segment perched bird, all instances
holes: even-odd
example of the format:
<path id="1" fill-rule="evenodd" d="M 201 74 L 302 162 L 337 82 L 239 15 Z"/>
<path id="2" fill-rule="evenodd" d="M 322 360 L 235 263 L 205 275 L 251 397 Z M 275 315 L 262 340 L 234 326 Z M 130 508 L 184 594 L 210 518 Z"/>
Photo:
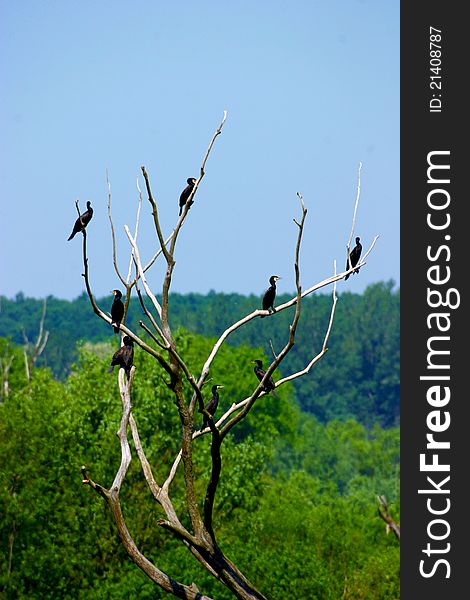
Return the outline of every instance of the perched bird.
<path id="1" fill-rule="evenodd" d="M 93 215 L 93 209 L 91 206 L 91 202 L 87 201 L 86 205 L 88 209 L 78 217 L 74 225 L 72 232 L 67 241 L 70 241 L 79 231 L 83 231 L 91 219 Z"/>
<path id="2" fill-rule="evenodd" d="M 111 309 L 111 315 L 113 328 L 115 333 L 119 333 L 119 326 L 121 322 L 124 312 L 124 305 L 121 299 L 123 294 L 118 290 L 116 289 L 111 292 L 114 296 L 114 300 Z"/>
<path id="3" fill-rule="evenodd" d="M 275 299 L 276 293 L 276 281 L 282 278 L 278 277 L 280 276 L 274 275 L 269 278 L 270 287 L 265 291 L 262 301 L 262 306 L 263 310 L 269 310 L 270 314 L 275 311 L 273 304 Z M 261 315 L 262 319 L 265 315 Z"/>
<path id="4" fill-rule="evenodd" d="M 212 396 L 206 405 L 205 408 L 211 416 L 214 416 L 218 406 L 219 400 L 219 394 L 217 390 L 225 387 L 221 385 L 212 385 Z M 203 429 L 207 427 L 209 422 L 207 417 L 208 416 L 204 415 L 203 424 Z"/>
<path id="5" fill-rule="evenodd" d="M 187 201 L 193 189 L 196 182 L 196 178 L 188 178 L 187 181 L 187 186 L 183 191 L 180 196 L 179 201 L 179 217 L 182 213 L 183 208 Z"/>
<path id="6" fill-rule="evenodd" d="M 107 372 L 112 373 L 114 370 L 114 366 L 118 366 L 124 369 L 126 373 L 128 379 L 129 379 L 131 367 L 132 367 L 134 354 L 133 341 L 129 336 L 124 336 L 123 341 L 124 345 L 119 348 L 114 354 L 112 358 L 111 365 Z"/>
<path id="7" fill-rule="evenodd" d="M 346 270 L 348 270 L 352 267 L 355 267 L 359 261 L 361 254 L 362 250 L 362 246 L 360 243 L 360 237 L 355 237 L 356 245 L 352 250 L 349 255 L 351 266 L 347 258 L 346 265 Z M 354 273 L 358 273 L 360 269 L 359 267 L 352 272 Z M 344 279 L 347 280 L 351 273 L 348 273 Z"/>
<path id="8" fill-rule="evenodd" d="M 260 382 L 265 375 L 266 371 L 262 368 L 263 365 L 261 360 L 255 360 L 251 363 L 255 363 L 254 372 Z M 274 396 L 278 397 L 274 390 L 275 386 L 274 380 L 270 377 L 264 384 L 263 391 L 267 393 L 273 392 Z"/>

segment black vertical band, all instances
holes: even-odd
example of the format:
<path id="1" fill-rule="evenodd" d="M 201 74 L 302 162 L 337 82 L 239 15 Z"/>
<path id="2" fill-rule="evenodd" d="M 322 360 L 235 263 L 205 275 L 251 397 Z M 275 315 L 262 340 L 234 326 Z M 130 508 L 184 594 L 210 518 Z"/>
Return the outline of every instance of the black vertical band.
<path id="1" fill-rule="evenodd" d="M 461 3 L 431 1 L 401 3 L 401 188 L 401 445 L 402 481 L 401 504 L 401 598 L 405 600 L 459 598 L 467 595 L 468 559 L 467 546 L 470 532 L 468 478 L 470 471 L 470 395 L 467 382 L 470 377 L 470 322 L 468 308 L 467 242 L 470 238 L 470 229 L 467 215 L 470 197 L 465 181 L 470 171 L 466 158 L 470 156 L 467 146 L 469 119 L 466 110 L 466 79 L 469 73 L 467 41 L 469 37 Z"/>

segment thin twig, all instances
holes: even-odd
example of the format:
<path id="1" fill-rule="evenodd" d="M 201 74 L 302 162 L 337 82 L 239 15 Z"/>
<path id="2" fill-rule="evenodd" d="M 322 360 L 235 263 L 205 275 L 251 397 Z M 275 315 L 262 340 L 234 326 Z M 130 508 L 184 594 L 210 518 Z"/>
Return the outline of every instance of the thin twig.
<path id="1" fill-rule="evenodd" d="M 164 255 L 167 262 L 170 262 L 172 259 L 166 247 L 161 228 L 158 216 L 157 206 L 152 193 L 149 178 L 145 166 L 142 166 L 141 168 L 144 178 L 147 190 L 148 198 L 150 203 L 152 207 L 152 213 L 154 220 L 155 227 L 159 241 L 161 250 L 162 250 Z"/>
<path id="2" fill-rule="evenodd" d="M 269 343 L 272 354 L 275 359 L 278 357 L 277 353 L 276 353 L 271 339 L 270 338 Z"/>
<path id="3" fill-rule="evenodd" d="M 130 232 L 129 228 L 126 224 L 124 227 L 127 236 L 132 247 L 134 251 L 134 256 L 138 271 L 138 275 L 142 281 L 147 295 L 151 300 L 158 314 L 160 319 L 162 318 L 162 308 L 156 297 L 151 290 L 149 286 L 144 272 L 141 263 L 139 251 L 136 242 Z"/>
<path id="4" fill-rule="evenodd" d="M 350 257 L 350 246 L 351 242 L 354 232 L 356 219 L 356 215 L 360 196 L 361 182 L 361 178 L 362 162 L 360 162 L 358 170 L 358 178 L 356 198 L 353 215 L 351 230 L 348 240 L 347 245 L 347 252 L 349 268 L 348 270 L 352 268 Z"/>
<path id="5" fill-rule="evenodd" d="M 140 219 L 140 215 L 142 203 L 142 193 L 139 184 L 138 178 L 136 178 L 136 183 L 137 189 L 139 193 L 139 198 L 136 219 L 135 231 L 133 238 L 137 243 L 137 239 Z M 131 276 L 132 267 L 134 263 L 134 248 L 132 248 L 131 256 L 130 258 L 127 278 L 126 280 L 127 284 L 129 284 Z"/>
<path id="6" fill-rule="evenodd" d="M 107 198 L 107 203 L 108 217 L 110 224 L 112 239 L 112 244 L 113 262 L 115 271 L 122 284 L 127 287 L 127 283 L 123 276 L 122 276 L 118 267 L 117 260 L 116 242 L 115 231 L 111 211 L 111 185 L 109 179 L 108 172 L 106 169 L 106 179 L 108 191 Z"/>
<path id="7" fill-rule="evenodd" d="M 181 215 L 178 221 L 171 242 L 170 253 L 173 257 L 178 234 L 186 218 L 186 216 L 192 204 L 200 183 L 205 174 L 205 167 L 215 141 L 221 133 L 227 117 L 227 111 L 224 111 L 223 118 L 212 138 L 207 149 L 200 168 L 200 174 L 195 183 L 189 197 L 185 204 Z"/>

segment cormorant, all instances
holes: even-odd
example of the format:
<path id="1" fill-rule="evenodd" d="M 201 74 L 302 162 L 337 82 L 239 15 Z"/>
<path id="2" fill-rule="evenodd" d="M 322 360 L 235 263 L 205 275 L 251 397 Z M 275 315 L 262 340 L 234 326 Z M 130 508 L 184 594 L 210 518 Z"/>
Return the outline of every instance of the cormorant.
<path id="1" fill-rule="evenodd" d="M 180 196 L 179 201 L 179 216 L 181 216 L 183 208 L 187 201 L 193 189 L 196 182 L 196 178 L 188 178 L 187 181 L 187 186 L 183 191 Z"/>
<path id="2" fill-rule="evenodd" d="M 91 202 L 87 201 L 86 205 L 88 209 L 83 213 L 80 216 L 75 222 L 72 232 L 67 241 L 70 241 L 79 231 L 83 231 L 91 219 L 93 215 L 93 209 L 91 206 Z"/>
<path id="3" fill-rule="evenodd" d="M 351 266 L 347 258 L 346 265 L 346 270 L 348 270 L 352 267 L 355 267 L 359 261 L 361 254 L 362 250 L 362 246 L 360 243 L 360 237 L 355 237 L 356 245 L 352 250 L 349 255 Z M 344 277 L 345 281 L 348 279 L 351 273 L 349 273 Z M 352 272 L 354 273 L 358 273 L 360 269 L 359 267 Z"/>
<path id="4" fill-rule="evenodd" d="M 262 368 L 263 365 L 261 360 L 253 360 L 252 363 L 255 363 L 254 372 L 260 382 L 265 375 L 266 371 Z M 264 392 L 268 393 L 272 392 L 276 397 L 278 397 L 274 390 L 275 386 L 274 380 L 270 377 L 265 383 L 263 389 Z"/>
<path id="5" fill-rule="evenodd" d="M 270 314 L 275 311 L 273 304 L 275 299 L 276 293 L 276 281 L 282 278 L 278 277 L 280 276 L 274 275 L 269 278 L 270 287 L 265 291 L 262 301 L 262 306 L 263 310 L 269 310 Z M 265 315 L 261 315 L 262 319 Z"/>
<path id="6" fill-rule="evenodd" d="M 114 354 L 112 359 L 110 368 L 108 370 L 109 373 L 112 373 L 114 369 L 114 365 L 124 369 L 126 373 L 128 379 L 129 379 L 131 367 L 132 367 L 134 354 L 133 341 L 129 336 L 124 336 L 123 341 L 124 345 L 119 348 Z"/>
<path id="7" fill-rule="evenodd" d="M 214 416 L 218 406 L 219 400 L 219 394 L 217 390 L 225 387 L 221 385 L 212 385 L 212 396 L 206 405 L 205 408 L 211 416 Z M 208 416 L 204 415 L 203 424 L 203 429 L 207 427 L 209 422 L 207 417 Z"/>
<path id="8" fill-rule="evenodd" d="M 114 301 L 111 308 L 112 325 L 115 333 L 119 333 L 119 326 L 121 322 L 124 312 L 124 305 L 121 299 L 122 297 L 122 293 L 116 289 L 112 291 L 114 297 Z"/>

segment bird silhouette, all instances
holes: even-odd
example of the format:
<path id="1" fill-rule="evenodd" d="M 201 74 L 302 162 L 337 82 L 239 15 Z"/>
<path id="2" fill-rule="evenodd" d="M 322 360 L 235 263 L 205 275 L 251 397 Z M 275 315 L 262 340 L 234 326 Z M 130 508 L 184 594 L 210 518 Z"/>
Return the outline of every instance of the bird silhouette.
<path id="1" fill-rule="evenodd" d="M 260 383 L 267 372 L 263 369 L 263 364 L 261 360 L 257 359 L 257 360 L 250 361 L 255 364 L 254 371 Z M 278 397 L 275 391 L 275 384 L 273 379 L 270 376 L 267 381 L 264 382 L 263 390 L 266 394 L 272 392 L 275 397 Z"/>
<path id="2" fill-rule="evenodd" d="M 355 266 L 359 261 L 361 254 L 362 250 L 362 246 L 360 243 L 360 237 L 355 237 L 356 245 L 352 250 L 349 255 L 351 266 L 347 258 L 346 265 L 346 271 Z M 349 273 L 344 277 L 345 281 L 348 279 L 351 273 Z M 359 273 L 360 267 L 353 271 L 353 273 Z"/>
<path id="3" fill-rule="evenodd" d="M 114 300 L 111 309 L 111 315 L 113 328 L 115 333 L 119 333 L 119 327 L 123 317 L 124 313 L 124 305 L 121 299 L 123 294 L 118 290 L 116 289 L 111 291 L 114 296 Z"/>
<path id="4" fill-rule="evenodd" d="M 88 209 L 78 217 L 74 224 L 72 232 L 67 241 L 70 241 L 79 231 L 83 231 L 90 221 L 93 215 L 93 209 L 91 206 L 91 202 L 87 201 L 86 205 Z"/>
<path id="5" fill-rule="evenodd" d="M 183 208 L 192 192 L 197 179 L 193 178 L 188 178 L 187 180 L 187 184 L 188 184 L 181 194 L 179 200 L 179 216 L 181 216 Z"/>
<path id="6" fill-rule="evenodd" d="M 206 404 L 205 408 L 210 415 L 214 416 L 218 406 L 219 400 L 219 396 L 218 389 L 225 387 L 221 385 L 213 385 L 211 389 L 212 393 L 212 397 Z M 202 429 L 206 428 L 209 423 L 208 417 L 205 414 L 204 416 Z"/>
<path id="7" fill-rule="evenodd" d="M 114 354 L 112 358 L 111 365 L 108 370 L 108 373 L 112 373 L 114 371 L 114 367 L 117 366 L 124 369 L 128 379 L 129 379 L 131 367 L 132 367 L 134 354 L 133 341 L 129 336 L 124 336 L 123 341 L 124 345 L 119 348 Z"/>

